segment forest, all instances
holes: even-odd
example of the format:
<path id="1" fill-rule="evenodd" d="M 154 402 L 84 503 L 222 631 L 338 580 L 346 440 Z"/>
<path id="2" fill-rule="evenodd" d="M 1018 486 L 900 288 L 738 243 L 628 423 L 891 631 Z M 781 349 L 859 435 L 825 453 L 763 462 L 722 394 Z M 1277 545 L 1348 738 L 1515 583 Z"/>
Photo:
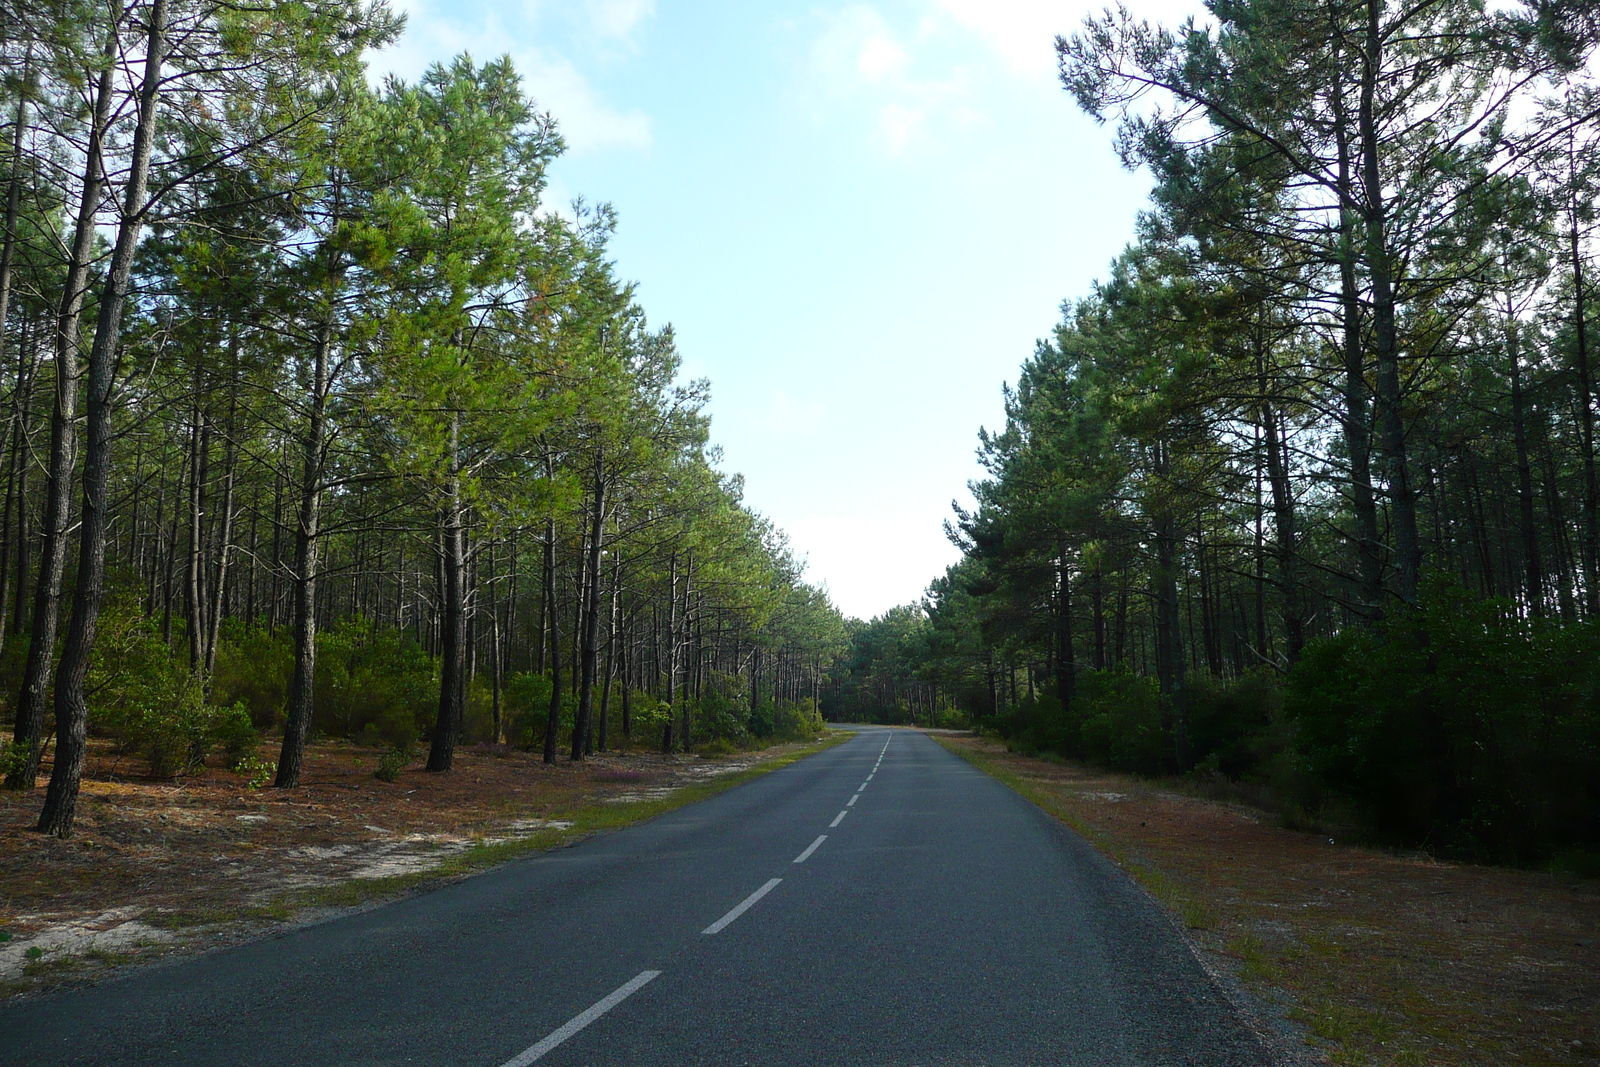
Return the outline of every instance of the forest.
<path id="1" fill-rule="evenodd" d="M 30 791 L 48 773 L 37 829 L 69 836 L 86 763 L 99 750 L 130 754 L 159 776 L 222 760 L 259 786 L 295 787 L 309 742 L 345 738 L 407 756 L 425 741 L 428 771 L 449 771 L 458 745 L 521 746 L 551 762 L 629 744 L 670 751 L 815 734 L 820 684 L 846 639 L 844 621 L 822 591 L 806 583 L 782 532 L 747 506 L 709 437 L 708 382 L 683 380 L 671 327 L 654 327 L 606 253 L 618 220 L 607 205 L 545 203 L 546 171 L 564 148 L 556 121 L 527 96 L 509 59 L 439 63 L 414 83 L 374 76 L 366 62 L 404 29 L 382 0 L 18 0 L 0 8 L 5 218 L 0 280 L 0 714 L 11 728 L 0 752 L 7 787 Z"/>
<path id="2" fill-rule="evenodd" d="M 1600 874 L 1600 477 L 1596 471 L 1594 235 L 1600 175 L 1600 85 L 1593 68 L 1600 15 L 1591 4 L 1490 5 L 1474 0 L 1212 0 L 1210 22 L 1165 29 L 1117 8 L 1056 41 L 1061 85 L 1087 114 L 1111 126 L 1123 163 L 1153 182 L 1135 237 L 1091 291 L 1074 298 L 1004 392 L 1005 422 L 978 439 L 983 474 L 946 528 L 963 555 L 915 604 L 860 625 L 824 705 L 885 721 L 974 722 L 1013 745 L 1152 775 L 1180 775 L 1278 810 L 1286 824 L 1473 860 L 1559 866 Z"/>

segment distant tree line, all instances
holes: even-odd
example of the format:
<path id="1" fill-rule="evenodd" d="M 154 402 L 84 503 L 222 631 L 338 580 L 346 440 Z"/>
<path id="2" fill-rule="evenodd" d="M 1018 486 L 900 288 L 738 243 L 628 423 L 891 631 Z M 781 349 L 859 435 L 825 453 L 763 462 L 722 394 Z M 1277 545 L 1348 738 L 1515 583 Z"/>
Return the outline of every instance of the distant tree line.
<path id="1" fill-rule="evenodd" d="M 297 785 L 309 737 L 331 733 L 404 747 L 425 736 L 430 770 L 447 771 L 460 742 L 516 743 L 574 759 L 650 729 L 649 744 L 671 752 L 719 736 L 812 728 L 820 679 L 843 639 L 843 621 L 822 592 L 806 585 L 781 533 L 741 503 L 742 480 L 719 472 L 705 414 L 706 382 L 683 382 L 671 328 L 654 329 L 606 258 L 613 213 L 579 203 L 565 216 L 543 204 L 546 169 L 563 147 L 554 119 L 537 111 L 508 60 L 436 64 L 419 81 L 370 84 L 362 58 L 403 28 L 380 0 L 197 4 L 187 0 L 25 0 L 0 10 L 4 239 L 0 262 L 0 658 L 13 739 L 0 752 L 9 786 L 32 789 L 47 753 L 52 773 L 38 829 L 69 834 L 91 732 L 146 755 L 157 770 L 192 766 L 220 746 L 248 761 L 257 730 L 282 731 L 274 784 Z"/>
<path id="2" fill-rule="evenodd" d="M 1594 210 L 1600 179 L 1600 90 L 1590 68 L 1600 17 L 1591 3 L 1489 5 L 1471 0 L 1216 0 L 1211 25 L 1161 29 L 1120 10 L 1089 18 L 1078 34 L 1057 41 L 1062 83 L 1091 116 L 1115 120 L 1121 158 L 1155 178 L 1135 239 L 1092 292 L 1072 302 L 1005 393 L 1005 425 L 981 436 L 976 505 L 948 526 L 964 557 L 932 586 L 897 669 L 950 692 L 969 715 L 1021 744 L 1151 773 L 1191 773 L 1267 793 L 1295 823 L 1351 823 L 1376 839 L 1483 859 L 1596 864 L 1600 837 L 1600 480 L 1596 480 Z"/>

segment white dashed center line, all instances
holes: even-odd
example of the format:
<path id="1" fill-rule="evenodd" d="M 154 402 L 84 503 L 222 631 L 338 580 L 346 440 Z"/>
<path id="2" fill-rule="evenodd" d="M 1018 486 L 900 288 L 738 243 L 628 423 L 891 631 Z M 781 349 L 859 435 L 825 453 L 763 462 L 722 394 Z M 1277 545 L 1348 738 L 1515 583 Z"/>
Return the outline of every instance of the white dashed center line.
<path id="1" fill-rule="evenodd" d="M 796 864 L 802 863 L 814 853 L 819 848 L 821 844 L 827 840 L 827 835 L 820 835 L 798 856 L 792 862 Z"/>
<path id="2" fill-rule="evenodd" d="M 772 878 L 713 924 L 704 929 L 702 933 L 706 935 L 714 935 L 722 930 L 732 923 L 780 883 L 782 879 Z"/>
<path id="3" fill-rule="evenodd" d="M 858 791 L 847 803 L 847 807 L 853 807 L 861 795 Z"/>
<path id="4" fill-rule="evenodd" d="M 643 987 L 662 973 L 656 970 L 646 970 L 572 1019 L 543 1039 L 506 1063 L 501 1067 L 527 1067 L 580 1031 Z"/>
<path id="5" fill-rule="evenodd" d="M 829 825 L 829 828 L 836 828 L 842 821 L 848 813 L 848 810 L 842 810 Z"/>

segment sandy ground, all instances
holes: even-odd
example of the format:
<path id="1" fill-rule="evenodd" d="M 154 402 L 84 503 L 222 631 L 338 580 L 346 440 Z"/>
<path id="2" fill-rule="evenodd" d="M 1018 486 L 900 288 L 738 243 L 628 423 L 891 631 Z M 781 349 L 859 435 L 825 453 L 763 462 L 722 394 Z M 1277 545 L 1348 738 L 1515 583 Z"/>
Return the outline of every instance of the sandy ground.
<path id="1" fill-rule="evenodd" d="M 942 737 L 941 742 L 991 768 L 1082 833 L 1139 879 L 1186 927 L 1204 963 L 1238 978 L 1249 992 L 1276 1006 L 1309 1045 L 1332 1063 L 1413 1065 L 1600 1064 L 1600 883 L 1544 873 L 1465 865 L 1359 847 L 1280 827 L 1270 813 L 1178 792 L 1155 783 L 1079 765 L 1009 754 L 992 739 Z"/>

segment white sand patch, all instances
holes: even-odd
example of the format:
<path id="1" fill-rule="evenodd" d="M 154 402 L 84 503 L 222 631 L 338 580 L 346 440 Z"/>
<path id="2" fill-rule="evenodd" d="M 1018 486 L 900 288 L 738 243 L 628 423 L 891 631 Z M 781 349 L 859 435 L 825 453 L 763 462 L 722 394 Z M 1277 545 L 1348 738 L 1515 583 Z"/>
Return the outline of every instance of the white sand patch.
<path id="1" fill-rule="evenodd" d="M 143 908 L 131 906 L 110 910 L 91 917 L 49 924 L 30 936 L 17 938 L 0 944 L 0 979 L 10 980 L 20 976 L 29 960 L 28 951 L 35 948 L 42 950 L 41 962 L 93 951 L 108 952 L 126 952 L 142 945 L 171 942 L 176 938 L 170 933 L 134 919 Z M 18 916 L 21 921 L 37 916 Z"/>
<path id="2" fill-rule="evenodd" d="M 609 804 L 628 803 L 659 799 L 671 795 L 679 787 L 671 786 L 663 786 L 624 793 L 602 798 L 603 802 Z"/>

